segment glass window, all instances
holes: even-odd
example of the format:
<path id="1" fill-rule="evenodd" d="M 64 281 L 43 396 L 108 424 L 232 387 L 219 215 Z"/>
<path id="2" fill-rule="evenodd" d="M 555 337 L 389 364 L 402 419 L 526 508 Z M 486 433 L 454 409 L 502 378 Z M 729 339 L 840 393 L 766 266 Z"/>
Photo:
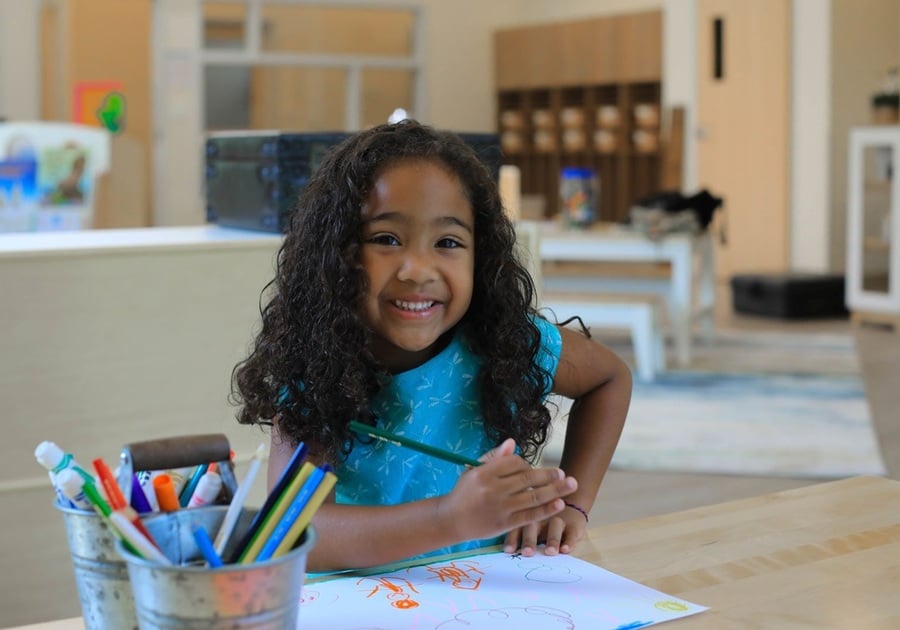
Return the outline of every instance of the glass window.
<path id="1" fill-rule="evenodd" d="M 416 116 L 417 83 L 422 75 L 415 33 L 419 12 L 417 8 L 378 8 L 368 5 L 334 7 L 323 3 L 260 0 L 258 10 L 250 11 L 246 2 L 204 2 L 204 73 L 206 130 L 277 129 L 288 131 L 316 131 L 355 130 L 383 122 L 399 107 Z"/>

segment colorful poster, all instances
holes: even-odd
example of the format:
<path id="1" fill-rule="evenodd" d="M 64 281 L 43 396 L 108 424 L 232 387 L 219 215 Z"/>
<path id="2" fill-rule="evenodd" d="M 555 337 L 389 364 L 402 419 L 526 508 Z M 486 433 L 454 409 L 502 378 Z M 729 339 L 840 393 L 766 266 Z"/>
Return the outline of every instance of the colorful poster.
<path id="1" fill-rule="evenodd" d="M 0 233 L 9 232 L 80 229 L 90 225 L 96 171 L 101 171 L 97 166 L 97 147 L 106 148 L 95 136 L 108 137 L 100 129 L 57 123 L 0 123 Z"/>

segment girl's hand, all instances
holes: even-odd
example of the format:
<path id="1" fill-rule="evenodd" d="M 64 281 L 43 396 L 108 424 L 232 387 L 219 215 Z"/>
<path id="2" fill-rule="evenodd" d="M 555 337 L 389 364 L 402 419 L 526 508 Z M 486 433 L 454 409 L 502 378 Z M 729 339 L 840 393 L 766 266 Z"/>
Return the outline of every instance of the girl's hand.
<path id="1" fill-rule="evenodd" d="M 438 508 L 442 522 L 451 524 L 454 529 L 454 537 L 460 541 L 492 537 L 533 524 L 539 527 L 541 522 L 565 510 L 563 498 L 577 489 L 577 481 L 556 468 L 533 468 L 524 460 L 515 454 L 515 443 L 510 439 L 483 456 L 484 464 L 463 473 L 451 493 L 441 498 Z"/>
<path id="2" fill-rule="evenodd" d="M 504 551 L 509 554 L 519 551 L 526 557 L 534 555 L 538 544 L 545 543 L 544 555 L 555 555 L 559 553 L 570 553 L 581 539 L 585 536 L 587 528 L 587 522 L 582 514 L 573 509 L 567 508 L 565 510 L 539 523 L 532 523 L 510 531 L 504 539 Z"/>

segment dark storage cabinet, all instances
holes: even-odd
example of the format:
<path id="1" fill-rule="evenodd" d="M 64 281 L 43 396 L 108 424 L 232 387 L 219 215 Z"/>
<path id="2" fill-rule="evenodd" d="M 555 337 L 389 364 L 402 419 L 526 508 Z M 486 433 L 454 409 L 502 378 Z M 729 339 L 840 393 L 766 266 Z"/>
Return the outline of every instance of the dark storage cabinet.
<path id="1" fill-rule="evenodd" d="M 747 274 L 732 276 L 731 283 L 734 310 L 739 313 L 790 319 L 841 317 L 847 314 L 844 289 L 845 283 L 843 275 L 795 273 L 780 273 L 778 274 Z"/>

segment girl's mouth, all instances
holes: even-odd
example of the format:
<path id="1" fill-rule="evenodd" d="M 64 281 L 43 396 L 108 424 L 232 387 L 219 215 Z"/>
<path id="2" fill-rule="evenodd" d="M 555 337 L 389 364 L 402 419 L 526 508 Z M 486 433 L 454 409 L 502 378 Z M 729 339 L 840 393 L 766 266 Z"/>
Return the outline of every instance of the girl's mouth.
<path id="1" fill-rule="evenodd" d="M 402 310 L 412 312 L 421 312 L 429 309 L 437 303 L 433 300 L 423 301 L 415 301 L 393 300 L 391 304 Z"/>

